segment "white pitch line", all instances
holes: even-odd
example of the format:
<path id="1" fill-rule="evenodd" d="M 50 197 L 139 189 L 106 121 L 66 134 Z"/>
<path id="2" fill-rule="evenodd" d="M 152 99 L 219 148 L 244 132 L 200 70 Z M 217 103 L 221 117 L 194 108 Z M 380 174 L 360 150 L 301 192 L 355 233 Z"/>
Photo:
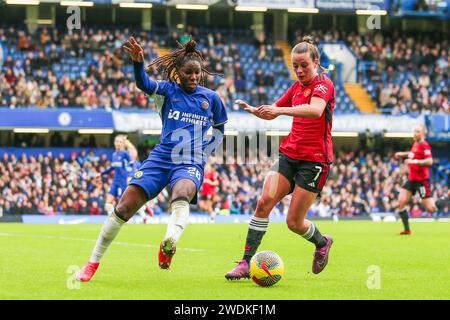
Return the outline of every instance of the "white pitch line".
<path id="1" fill-rule="evenodd" d="M 15 236 L 15 234 L 5 233 L 0 233 L 0 236 Z"/>
<path id="2" fill-rule="evenodd" d="M 72 241 L 81 241 L 96 242 L 97 240 L 98 239 L 78 238 L 69 237 L 61 236 L 35 235 L 16 234 L 6 233 L 0 233 L 0 236 L 11 237 L 17 236 L 26 237 L 45 239 L 71 240 Z M 158 248 L 159 248 L 159 245 L 154 245 L 138 243 L 134 243 L 114 241 L 112 244 L 117 245 L 135 247 Z M 182 248 L 177 248 L 177 250 L 196 252 L 200 252 L 205 251 L 204 249 Z"/>

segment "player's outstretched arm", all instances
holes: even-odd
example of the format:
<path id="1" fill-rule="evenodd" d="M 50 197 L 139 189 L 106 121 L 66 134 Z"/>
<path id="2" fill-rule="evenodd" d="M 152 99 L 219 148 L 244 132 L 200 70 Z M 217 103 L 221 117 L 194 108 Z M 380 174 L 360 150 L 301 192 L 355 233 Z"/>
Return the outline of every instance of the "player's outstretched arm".
<path id="1" fill-rule="evenodd" d="M 125 146 L 127 150 L 130 154 L 132 153 L 136 153 L 137 155 L 137 150 L 135 146 L 127 139 L 125 141 Z"/>
<path id="2" fill-rule="evenodd" d="M 261 111 L 262 116 L 275 116 L 284 115 L 296 117 L 309 118 L 317 118 L 321 117 L 326 106 L 326 101 L 319 97 L 313 96 L 311 100 L 310 104 L 305 104 L 296 106 L 288 107 L 266 106 L 262 106 Z"/>
<path id="3" fill-rule="evenodd" d="M 156 90 L 158 85 L 156 81 L 151 80 L 146 73 L 144 67 L 144 56 L 142 47 L 139 44 L 134 38 L 133 36 L 122 45 L 122 49 L 129 54 L 133 62 L 134 68 L 134 73 L 137 87 L 146 93 L 152 95 Z"/>
<path id="4" fill-rule="evenodd" d="M 106 169 L 100 172 L 100 173 L 97 177 L 108 174 L 113 171 L 114 171 L 114 167 L 110 166 L 112 167 L 109 167 Z"/>
<path id="5" fill-rule="evenodd" d="M 428 158 L 424 159 L 407 159 L 403 162 L 408 165 L 411 164 L 416 164 L 420 166 L 432 166 L 433 164 L 433 158 Z"/>
<path id="6" fill-rule="evenodd" d="M 248 103 L 242 100 L 239 99 L 235 101 L 242 109 L 258 117 L 259 118 L 266 120 L 270 120 L 274 119 L 279 115 L 273 115 L 269 114 L 263 115 L 261 112 L 261 107 L 259 108 L 249 105 Z"/>
<path id="7" fill-rule="evenodd" d="M 396 159 L 400 159 L 404 158 L 408 156 L 409 152 L 405 151 L 407 152 L 396 152 L 394 155 L 394 156 Z"/>
<path id="8" fill-rule="evenodd" d="M 129 54 L 133 62 L 143 62 L 144 60 L 143 49 L 135 39 L 134 37 L 129 37 L 131 38 L 124 43 L 123 42 L 122 49 L 125 51 Z"/>

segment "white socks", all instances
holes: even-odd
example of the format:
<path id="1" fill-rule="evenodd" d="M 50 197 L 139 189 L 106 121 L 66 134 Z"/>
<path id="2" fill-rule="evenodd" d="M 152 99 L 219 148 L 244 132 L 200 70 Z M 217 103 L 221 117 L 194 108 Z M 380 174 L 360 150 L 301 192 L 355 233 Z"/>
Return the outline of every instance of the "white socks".
<path id="1" fill-rule="evenodd" d="M 90 262 L 98 263 L 101 259 L 110 245 L 117 235 L 122 227 L 126 222 L 115 215 L 114 210 L 114 206 L 112 214 L 108 217 L 103 226 L 89 261 Z M 165 239 L 172 238 L 177 243 L 187 224 L 190 210 L 189 202 L 185 200 L 177 200 L 171 203 L 172 212 L 165 236 Z"/>
<path id="2" fill-rule="evenodd" d="M 305 239 L 309 241 L 314 234 L 315 230 L 316 229 L 314 224 L 310 221 L 308 220 L 304 220 L 306 221 L 310 223 L 310 224 L 307 231 L 303 234 L 301 236 Z"/>
<path id="3" fill-rule="evenodd" d="M 171 203 L 172 212 L 165 236 L 165 239 L 172 238 L 177 243 L 187 224 L 190 210 L 188 201 L 184 200 L 177 200 Z"/>
<path id="4" fill-rule="evenodd" d="M 97 241 L 89 262 L 93 262 L 98 263 L 105 253 L 109 246 L 112 242 L 119 232 L 121 228 L 126 222 L 116 216 L 117 215 L 113 212 L 107 219 L 103 225 L 102 229 Z"/>
<path id="5" fill-rule="evenodd" d="M 114 211 L 114 205 L 110 203 L 105 203 L 105 207 L 104 205 L 106 211 L 109 217 L 110 216 L 111 216 Z"/>

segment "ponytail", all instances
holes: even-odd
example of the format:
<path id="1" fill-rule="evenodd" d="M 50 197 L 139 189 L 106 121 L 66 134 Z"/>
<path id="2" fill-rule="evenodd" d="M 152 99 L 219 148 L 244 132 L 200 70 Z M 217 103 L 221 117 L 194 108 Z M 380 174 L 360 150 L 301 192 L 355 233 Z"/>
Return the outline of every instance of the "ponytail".
<path id="1" fill-rule="evenodd" d="M 302 37 L 302 42 L 301 42 L 294 46 L 292 50 L 292 54 L 299 54 L 309 52 L 312 60 L 315 61 L 315 59 L 319 59 L 319 65 L 320 69 L 324 72 L 328 72 L 329 70 L 324 67 L 320 65 L 320 52 L 317 46 L 314 41 L 313 37 L 309 35 Z"/>

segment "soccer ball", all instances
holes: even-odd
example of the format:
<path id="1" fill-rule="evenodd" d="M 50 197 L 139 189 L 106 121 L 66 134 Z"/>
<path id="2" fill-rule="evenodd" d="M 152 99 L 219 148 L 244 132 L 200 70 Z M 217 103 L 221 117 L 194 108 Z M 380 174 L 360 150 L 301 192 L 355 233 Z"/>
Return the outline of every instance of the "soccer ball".
<path id="1" fill-rule="evenodd" d="M 282 277 L 284 273 L 284 264 L 280 257 L 275 252 L 269 251 L 262 251 L 255 254 L 252 258 L 250 262 L 250 278 L 256 283 L 261 286 L 271 286 L 278 282 Z"/>

